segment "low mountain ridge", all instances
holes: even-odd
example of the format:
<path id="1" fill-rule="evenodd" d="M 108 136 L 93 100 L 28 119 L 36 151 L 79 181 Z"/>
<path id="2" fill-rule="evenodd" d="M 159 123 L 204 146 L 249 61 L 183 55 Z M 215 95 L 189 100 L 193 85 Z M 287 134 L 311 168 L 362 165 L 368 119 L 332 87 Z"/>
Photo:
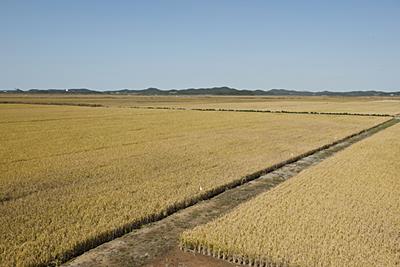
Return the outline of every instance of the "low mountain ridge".
<path id="1" fill-rule="evenodd" d="M 139 90 L 125 89 L 100 91 L 84 88 L 58 89 L 30 89 L 25 91 L 20 89 L 12 90 L 0 90 L 0 93 L 43 94 L 102 94 L 106 95 L 113 94 L 151 95 L 205 95 L 228 96 L 233 96 L 237 95 L 242 96 L 400 96 L 400 91 L 394 92 L 386 92 L 374 90 L 364 91 L 335 92 L 331 91 L 321 91 L 317 92 L 305 91 L 301 91 L 282 89 L 258 90 L 242 90 L 223 86 L 225 87 L 201 88 L 196 88 L 163 90 L 156 88 L 150 88 Z"/>

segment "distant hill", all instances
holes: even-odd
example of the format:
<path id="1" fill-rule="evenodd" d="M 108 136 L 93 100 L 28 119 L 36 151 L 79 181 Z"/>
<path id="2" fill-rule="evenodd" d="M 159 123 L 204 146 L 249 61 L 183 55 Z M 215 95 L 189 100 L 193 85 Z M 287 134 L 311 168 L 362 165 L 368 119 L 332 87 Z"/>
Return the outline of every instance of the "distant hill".
<path id="1" fill-rule="evenodd" d="M 102 94 L 106 95 L 115 94 L 151 95 L 206 95 L 229 96 L 233 96 L 237 95 L 242 96 L 400 96 L 400 91 L 396 92 L 371 91 L 356 91 L 342 92 L 324 91 L 316 92 L 281 89 L 261 90 L 241 90 L 228 87 L 215 87 L 211 88 L 199 88 L 179 89 L 163 90 L 156 88 L 149 88 L 141 90 L 124 89 L 118 90 L 97 91 L 95 90 L 84 88 L 60 89 L 30 89 L 25 91 L 17 89 L 18 90 L 0 90 L 0 92 L 7 93 L 39 94 Z"/>
<path id="2" fill-rule="evenodd" d="M 74 89 L 76 88 L 70 88 L 72 89 L 30 89 L 26 91 L 21 90 L 17 90 L 19 94 L 20 93 L 37 94 L 102 94 L 103 92 L 89 89 L 83 88 Z M 8 91 L 11 92 L 13 91 Z"/>

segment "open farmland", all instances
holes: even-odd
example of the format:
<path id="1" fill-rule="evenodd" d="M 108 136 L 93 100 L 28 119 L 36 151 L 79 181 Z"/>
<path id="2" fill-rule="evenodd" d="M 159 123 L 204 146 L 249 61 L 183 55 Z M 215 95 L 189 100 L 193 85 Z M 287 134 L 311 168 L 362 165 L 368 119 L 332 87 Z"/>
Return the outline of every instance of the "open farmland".
<path id="1" fill-rule="evenodd" d="M 400 113 L 400 97 L 292 97 L 236 96 L 148 96 L 126 95 L 122 96 L 114 95 L 71 95 L 45 95 L 41 94 L 35 95 L 22 95 L 0 94 L 0 102 L 47 103 L 77 105 L 99 105 L 111 107 L 160 107 L 175 108 L 198 109 L 224 109 L 247 110 L 261 110 L 299 112 L 316 112 L 339 113 L 381 114 L 387 114 L 391 115 Z"/>
<path id="2" fill-rule="evenodd" d="M 397 124 L 340 152 L 319 164 L 304 171 L 290 180 L 240 206 L 230 213 L 212 222 L 184 233 L 181 240 L 183 246 L 189 249 L 227 259 L 234 262 L 265 266 L 400 266 L 400 182 L 399 178 L 400 162 L 400 125 Z"/>
<path id="3" fill-rule="evenodd" d="M 98 108 L 63 106 L 17 105 L 4 105 L 0 106 L 0 215 L 0 237 L 0 266 L 10 266 L 40 265 L 63 260 L 127 231 L 136 223 L 145 222 L 171 208 L 194 199 L 246 175 L 334 141 L 384 121 L 384 118 L 370 117 L 324 116 L 277 114 L 208 112 L 109 108 Z"/>

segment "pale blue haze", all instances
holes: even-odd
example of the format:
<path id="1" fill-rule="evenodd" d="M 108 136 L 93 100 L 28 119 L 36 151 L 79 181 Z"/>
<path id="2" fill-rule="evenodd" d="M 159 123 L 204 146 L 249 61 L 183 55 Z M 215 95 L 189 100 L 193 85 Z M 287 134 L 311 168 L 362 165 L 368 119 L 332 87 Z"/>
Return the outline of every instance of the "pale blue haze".
<path id="1" fill-rule="evenodd" d="M 389 91 L 400 90 L 400 1 L 241 1 L 230 0 L 198 1 L 144 1 L 34 0 L 30 1 L 0 0 L 0 88 L 80 88 L 107 89 L 159 87 L 163 89 L 197 87 L 228 86 L 244 89 L 260 89 L 281 88 L 305 90 L 335 90 L 339 91 L 376 89 Z"/>

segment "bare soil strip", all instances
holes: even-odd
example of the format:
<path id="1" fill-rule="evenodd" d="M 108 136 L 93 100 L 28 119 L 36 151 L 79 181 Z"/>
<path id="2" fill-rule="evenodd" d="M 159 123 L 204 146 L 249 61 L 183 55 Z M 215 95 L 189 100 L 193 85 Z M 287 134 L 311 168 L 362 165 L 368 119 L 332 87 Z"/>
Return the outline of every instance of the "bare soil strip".
<path id="1" fill-rule="evenodd" d="M 176 253 L 179 235 L 186 230 L 210 221 L 228 212 L 241 203 L 269 190 L 269 189 L 290 178 L 309 167 L 316 164 L 351 145 L 399 122 L 399 118 L 395 118 L 335 143 L 313 152 L 298 159 L 276 167 L 267 173 L 262 173 L 250 181 L 227 190 L 194 205 L 177 211 L 161 220 L 145 225 L 140 228 L 112 241 L 103 244 L 91 250 L 63 265 L 64 266 L 140 266 L 148 264 L 148 266 L 167 266 L 173 256 L 174 266 L 180 266 L 189 260 L 183 253 Z M 192 260 L 199 260 L 207 263 L 208 259 L 192 255 Z M 217 266 L 214 262 L 218 259 L 209 259 L 208 266 Z M 226 265 L 222 261 L 219 266 Z"/>

